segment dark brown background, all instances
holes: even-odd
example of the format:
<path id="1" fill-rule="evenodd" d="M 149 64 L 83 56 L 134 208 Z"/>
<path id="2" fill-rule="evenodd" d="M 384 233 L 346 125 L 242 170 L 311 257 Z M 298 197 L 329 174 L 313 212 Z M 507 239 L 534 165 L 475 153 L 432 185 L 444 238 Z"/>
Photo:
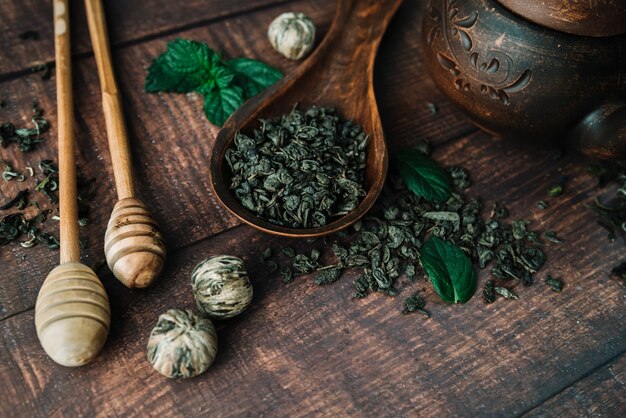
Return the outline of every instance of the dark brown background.
<path id="1" fill-rule="evenodd" d="M 512 218 L 526 217 L 537 230 L 556 229 L 564 244 L 547 244 L 549 262 L 534 287 L 519 289 L 520 299 L 485 306 L 478 295 L 464 306 L 444 305 L 425 282 L 421 281 L 433 318 L 400 314 L 404 297 L 414 290 L 408 283 L 398 299 L 376 294 L 364 300 L 351 300 L 353 277 L 345 277 L 333 286 L 319 288 L 304 277 L 287 286 L 266 271 L 257 258 L 264 247 L 286 243 L 242 226 L 220 206 L 209 189 L 207 158 L 217 131 L 203 116 L 201 98 L 195 95 L 149 95 L 142 92 L 146 67 L 174 36 L 204 41 L 228 55 L 261 58 L 287 72 L 297 65 L 275 54 L 266 39 L 266 26 L 283 11 L 303 11 L 312 17 L 322 37 L 334 13 L 333 1 L 189 0 L 184 2 L 128 0 L 106 2 L 116 67 L 125 101 L 141 198 L 152 208 L 167 238 L 170 255 L 164 275 L 147 291 L 130 291 L 115 281 L 106 267 L 98 271 L 110 295 L 113 312 L 111 335 L 102 354 L 92 365 L 70 370 L 52 363 L 38 344 L 33 323 L 34 303 L 42 280 L 57 263 L 58 253 L 42 247 L 27 250 L 14 245 L 1 248 L 0 313 L 0 416 L 144 416 L 148 415 L 273 416 L 339 415 L 370 416 L 528 415 L 533 416 L 619 416 L 626 408 L 625 284 L 609 277 L 610 268 L 624 257 L 624 240 L 610 241 L 586 206 L 594 198 L 596 181 L 584 171 L 589 161 L 569 154 L 553 162 L 552 150 L 529 144 L 504 142 L 479 132 L 441 96 L 425 73 L 418 42 L 423 1 L 407 0 L 390 26 L 377 59 L 376 92 L 390 148 L 427 138 L 437 145 L 435 158 L 447 165 L 460 164 L 472 171 L 471 195 L 481 195 L 487 207 L 497 200 L 510 205 Z M 155 373 L 145 358 L 146 339 L 159 314 L 170 307 L 193 308 L 188 274 L 196 263 L 215 253 L 244 256 L 256 291 L 253 305 L 241 317 L 219 324 L 220 352 L 211 370 L 192 380 L 170 381 Z M 56 157 L 54 80 L 43 81 L 29 70 L 36 62 L 52 62 L 53 51 L 50 1 L 38 0 L 5 0 L 0 3 L 0 98 L 9 104 L 0 111 L 0 122 L 20 120 L 27 123 L 33 98 L 39 100 L 53 124 L 48 141 L 31 154 L 23 155 L 13 147 L 0 150 L 0 156 L 22 171 L 27 163 Z M 99 197 L 92 205 L 91 224 L 81 229 L 84 262 L 91 266 L 101 260 L 104 228 L 115 200 L 97 78 L 81 2 L 72 2 L 76 117 L 82 171 L 97 179 Z M 561 295 L 550 291 L 541 281 L 548 271 L 567 283 Z M 547 199 L 546 190 L 563 175 L 570 178 L 563 196 Z M 20 41 L 18 34 L 34 28 L 42 35 L 39 41 Z M 16 193 L 16 182 L 0 183 L 2 200 Z M 551 205 L 545 210 L 536 209 L 536 202 L 543 199 Z M 432 115 L 427 103 L 435 103 L 440 111 Z"/>

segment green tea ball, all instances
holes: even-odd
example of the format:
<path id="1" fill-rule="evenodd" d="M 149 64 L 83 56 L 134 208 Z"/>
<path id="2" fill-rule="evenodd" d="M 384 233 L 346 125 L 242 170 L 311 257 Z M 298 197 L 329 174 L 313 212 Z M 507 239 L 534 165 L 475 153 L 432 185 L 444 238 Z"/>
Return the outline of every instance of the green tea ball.
<path id="1" fill-rule="evenodd" d="M 197 265 L 192 272 L 191 281 L 193 292 L 200 310 L 210 318 L 223 319 L 234 317 L 244 311 L 252 300 L 253 291 L 243 261 L 237 257 L 221 255 L 208 258 Z"/>
<path id="2" fill-rule="evenodd" d="M 272 21 L 268 29 L 268 39 L 275 50 L 287 58 L 294 60 L 300 59 L 307 55 L 312 49 L 315 39 L 315 27 L 311 19 L 303 13 L 294 13 L 290 12 L 282 14 Z"/>
<path id="3" fill-rule="evenodd" d="M 147 357 L 154 368 L 163 375 L 170 378 L 181 378 L 192 377 L 202 373 L 207 370 L 214 360 L 217 352 L 217 335 L 214 325 L 210 320 L 196 315 L 188 310 L 171 309 L 161 315 L 150 335 L 147 347 Z"/>

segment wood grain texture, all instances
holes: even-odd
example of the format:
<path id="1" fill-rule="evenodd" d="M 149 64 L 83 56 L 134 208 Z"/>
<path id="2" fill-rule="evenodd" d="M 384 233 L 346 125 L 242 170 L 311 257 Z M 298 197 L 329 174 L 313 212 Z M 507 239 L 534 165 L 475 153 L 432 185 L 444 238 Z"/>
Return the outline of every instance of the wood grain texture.
<path id="1" fill-rule="evenodd" d="M 31 309 L 40 278 L 54 265 L 57 254 L 46 249 L 0 248 L 0 258 L 7 269 L 0 282 L 0 386 L 0 416 L 140 416 L 166 414 L 174 416 L 214 415 L 219 416 L 435 416 L 518 415 L 549 399 L 546 409 L 558 413 L 569 388 L 578 388 L 626 349 L 626 336 L 619 328 L 626 318 L 626 291 L 623 284 L 607 277 L 612 266 L 623 257 L 624 240 L 610 243 L 586 206 L 595 195 L 595 180 L 585 173 L 586 159 L 571 154 L 555 161 L 542 145 L 500 141 L 475 131 L 426 78 L 418 51 L 420 2 L 405 2 L 383 41 L 375 72 L 376 92 L 389 146 L 392 151 L 426 137 L 439 145 L 434 157 L 446 164 L 460 164 L 470 169 L 474 184 L 468 194 L 483 195 L 486 208 L 497 199 L 511 206 L 511 218 L 531 218 L 531 227 L 556 230 L 565 243 L 547 245 L 549 263 L 533 287 L 516 289 L 521 299 L 484 306 L 479 296 L 463 306 L 448 306 L 439 301 L 428 283 L 408 284 L 398 299 L 375 294 L 364 300 L 351 301 L 353 274 L 332 286 L 319 288 L 303 277 L 286 287 L 258 261 L 265 246 L 286 245 L 292 241 L 268 237 L 243 226 L 234 228 L 216 206 L 204 212 L 203 169 L 197 160 L 204 158 L 217 130 L 202 121 L 199 99 L 187 96 L 147 95 L 140 93 L 144 75 L 132 69 L 165 48 L 166 38 L 130 46 L 114 53 L 120 77 L 138 169 L 147 203 L 160 205 L 160 223 L 172 237 L 173 253 L 162 277 L 147 291 L 129 291 L 102 269 L 101 278 L 111 298 L 111 336 L 100 358 L 79 370 L 69 372 L 49 361 L 37 343 Z M 255 293 L 251 307 L 241 316 L 218 325 L 219 355 L 209 372 L 189 381 L 169 381 L 153 371 L 144 354 L 148 336 L 159 314 L 172 307 L 195 309 L 188 278 L 195 264 L 210 255 L 231 254 L 245 259 Z M 114 200 L 99 109 L 95 66 L 81 63 L 76 69 L 76 86 L 80 86 L 77 141 L 92 145 L 79 156 L 79 166 L 92 160 L 102 198 L 94 209 L 94 223 L 86 228 L 88 260 L 100 259 L 103 228 Z M 240 29 L 269 24 L 273 14 L 263 11 L 188 32 L 234 56 L 261 56 L 272 53 L 267 44 Z M 0 84 L 13 104 L 0 112 L 12 117 L 30 105 L 29 91 L 41 99 L 45 109 L 52 109 L 50 86 L 27 77 Z M 418 315 L 401 316 L 402 300 L 417 288 L 422 289 L 434 318 L 427 320 Z M 621 378 L 603 387 L 608 393 L 588 396 L 591 404 L 600 399 L 622 397 Z M 565 280 L 563 293 L 554 293 L 540 281 L 549 272 Z M 562 176 L 570 177 L 563 196 L 548 199 L 546 190 Z M 326 28 L 332 14 L 321 5 L 301 2 L 311 15 L 326 16 Z M 164 170 L 156 185 L 147 185 L 152 166 Z M 49 144 L 33 156 L 54 154 L 55 148 Z M 15 184 L 1 184 L 2 194 L 12 194 Z M 269 62 L 286 70 L 294 69 L 277 58 Z M 0 149 L 1 156 L 15 162 L 11 149 Z M 550 207 L 543 211 L 534 206 L 538 200 L 547 200 Z M 427 103 L 435 103 L 440 111 L 432 115 Z M 483 271 L 479 277 L 481 285 L 487 277 Z"/>
<path id="2" fill-rule="evenodd" d="M 598 369 L 588 376 L 578 381 L 542 404 L 528 412 L 524 417 L 535 417 L 540 418 L 574 416 L 609 417 L 616 417 L 623 416 L 626 406 L 626 355 L 621 355 L 618 359 Z"/>
<path id="3" fill-rule="evenodd" d="M 165 0 L 155 0 L 148 3 L 141 0 L 128 0 L 126 1 L 106 1 L 105 8 L 107 14 L 115 24 L 111 26 L 111 39 L 113 45 L 136 42 L 142 39 L 154 37 L 164 33 L 174 33 L 186 27 L 201 26 L 209 22 L 232 15 L 240 14 L 252 9 L 262 8 L 272 4 L 285 3 L 285 0 L 232 0 L 228 1 L 210 0 L 193 0 L 181 2 L 173 2 Z M 52 6 L 48 0 L 3 0 L 0 4 L 0 19 L 3 29 L 0 33 L 0 43 L 3 47 L 0 51 L 0 76 L 30 69 L 36 63 L 53 61 L 53 27 L 49 18 Z M 75 28 L 73 38 L 73 51 L 78 54 L 87 53 L 91 48 L 85 14 L 85 8 L 82 0 L 72 0 L 69 5 L 73 11 L 72 27 Z M 36 30 L 39 34 L 39 40 L 21 40 L 18 35 L 29 30 Z"/>

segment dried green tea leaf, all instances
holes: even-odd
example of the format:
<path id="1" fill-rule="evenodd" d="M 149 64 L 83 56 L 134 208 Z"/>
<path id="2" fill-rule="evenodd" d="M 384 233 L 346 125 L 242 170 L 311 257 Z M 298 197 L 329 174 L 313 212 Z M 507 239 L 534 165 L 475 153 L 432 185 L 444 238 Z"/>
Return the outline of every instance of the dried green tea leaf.
<path id="1" fill-rule="evenodd" d="M 563 242 L 557 235 L 555 231 L 545 231 L 543 235 L 547 240 L 552 242 L 555 243 L 561 243 Z"/>
<path id="2" fill-rule="evenodd" d="M 450 197 L 451 189 L 450 179 L 447 173 L 434 161 L 419 151 L 408 149 L 396 153 L 394 160 L 399 174 L 407 187 L 416 195 L 431 201 L 441 202 L 446 200 Z"/>
<path id="3" fill-rule="evenodd" d="M 561 292 L 563 287 L 563 283 L 562 280 L 552 277 L 549 273 L 545 279 L 545 283 L 551 287 L 553 291 L 557 292 Z"/>
<path id="4" fill-rule="evenodd" d="M 465 303 L 471 298 L 476 289 L 476 276 L 470 258 L 465 254 L 461 248 L 449 242 L 443 240 L 435 236 L 431 236 L 424 244 L 421 251 L 420 260 L 432 283 L 435 290 L 444 301 L 456 303 Z"/>
<path id="5" fill-rule="evenodd" d="M 504 287 L 500 287 L 496 286 L 494 289 L 496 293 L 506 298 L 506 299 L 517 300 L 518 296 L 512 291 Z"/>
<path id="6" fill-rule="evenodd" d="M 0 207 L 0 210 L 7 210 L 12 208 L 12 207 L 17 205 L 19 210 L 23 209 L 23 207 L 21 208 L 18 206 L 22 206 L 18 203 L 25 200 L 28 194 L 28 189 L 26 189 L 18 192 L 15 197 L 11 199 Z"/>
<path id="7" fill-rule="evenodd" d="M 414 293 L 414 294 L 407 298 L 404 303 L 404 308 L 402 313 L 407 314 L 413 312 L 418 312 L 422 314 L 428 318 L 430 317 L 430 313 L 424 309 L 426 302 L 418 293 Z"/>
<path id="8" fill-rule="evenodd" d="M 281 277 L 284 283 L 289 283 L 293 281 L 294 275 L 293 271 L 291 268 L 287 267 L 283 267 L 280 272 Z"/>
<path id="9" fill-rule="evenodd" d="M 563 186 L 561 185 L 554 185 L 556 186 L 552 186 L 548 191 L 548 195 L 551 197 L 556 197 L 560 196 L 563 192 Z"/>
<path id="10" fill-rule="evenodd" d="M 343 266 L 340 264 L 334 265 L 324 267 L 318 270 L 319 273 L 315 279 L 315 283 L 318 285 L 322 285 L 329 284 L 336 282 L 340 277 L 343 271 Z"/>
<path id="11" fill-rule="evenodd" d="M 496 298 L 495 287 L 495 281 L 493 280 L 488 280 L 485 284 L 483 290 L 483 299 L 486 304 L 490 304 L 494 302 L 495 302 Z"/>

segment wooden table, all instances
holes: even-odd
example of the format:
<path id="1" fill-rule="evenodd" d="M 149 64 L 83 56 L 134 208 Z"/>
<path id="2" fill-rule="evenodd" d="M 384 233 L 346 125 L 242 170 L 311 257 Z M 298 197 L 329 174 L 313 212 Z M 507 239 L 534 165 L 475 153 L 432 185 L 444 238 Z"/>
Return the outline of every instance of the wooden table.
<path id="1" fill-rule="evenodd" d="M 107 1 L 115 63 L 125 101 L 141 198 L 152 208 L 167 238 L 169 258 L 164 275 L 148 290 L 131 291 L 119 284 L 105 267 L 98 271 L 109 293 L 113 312 L 111 334 L 102 355 L 92 364 L 78 369 L 61 368 L 48 359 L 37 341 L 33 320 L 35 297 L 44 278 L 57 263 L 58 253 L 41 246 L 26 250 L 17 245 L 1 247 L 2 277 L 0 284 L 0 415 L 4 416 L 342 416 L 573 416 L 617 416 L 626 412 L 626 293 L 623 282 L 608 277 L 611 267 L 624 258 L 624 240 L 609 241 L 587 206 L 597 193 L 595 179 L 586 173 L 587 160 L 569 153 L 554 162 L 550 149 L 498 140 L 478 131 L 435 89 L 423 67 L 419 41 L 423 1 L 406 0 L 381 45 L 376 72 L 377 96 L 391 149 L 427 138 L 436 146 L 435 158 L 446 165 L 463 165 L 470 170 L 474 182 L 468 194 L 481 196 L 487 208 L 496 200 L 510 205 L 512 218 L 529 218 L 536 229 L 557 231 L 564 244 L 546 244 L 549 261 L 533 287 L 519 289 L 520 299 L 485 305 L 478 294 L 466 305 L 446 306 L 423 281 L 432 318 L 399 314 L 405 297 L 413 291 L 408 282 L 398 299 L 376 294 L 362 300 L 351 300 L 353 274 L 328 287 L 318 287 L 303 277 L 286 286 L 258 261 L 264 247 L 285 243 L 242 225 L 221 207 L 209 189 L 207 160 L 217 130 L 203 116 L 201 96 L 193 95 L 153 95 L 142 92 L 147 66 L 175 36 L 203 41 L 230 56 L 261 58 L 289 73 L 297 65 L 275 54 L 266 39 L 267 24 L 281 12 L 295 10 L 311 15 L 321 35 L 328 29 L 334 10 L 333 0 L 189 0 L 182 2 L 159 0 Z M 220 349 L 216 363 L 207 373 L 191 380 L 168 380 L 157 374 L 145 358 L 146 339 L 159 314 L 172 307 L 194 308 L 189 279 L 191 268 L 206 256 L 229 253 L 246 259 L 255 290 L 254 304 L 240 317 L 218 325 Z M 0 121 L 28 120 L 32 101 L 37 98 L 53 125 L 48 141 L 28 156 L 12 147 L 0 150 L 0 156 L 19 169 L 45 158 L 56 159 L 55 104 L 54 81 L 43 81 L 29 70 L 37 62 L 52 62 L 53 51 L 50 1 L 38 0 L 5 0 L 0 3 L 0 98 L 9 104 L 0 111 Z M 90 48 L 83 5 L 76 1 L 72 10 L 75 65 L 76 118 L 81 172 L 97 179 L 98 200 L 91 203 L 91 223 L 82 229 L 84 263 L 94 265 L 103 258 L 103 234 L 115 199 L 95 64 Z M 566 288 L 558 295 L 541 282 L 547 272 L 563 278 Z M 547 188 L 562 176 L 570 177 L 562 197 L 547 198 Z M 40 40 L 20 40 L 17 34 L 30 29 L 40 32 Z M 0 183 L 4 197 L 16 193 L 16 183 Z M 550 203 L 545 211 L 535 207 L 540 199 Z M 479 275 L 481 285 L 488 277 L 487 270 Z M 436 115 L 429 108 L 429 102 L 437 105 Z"/>

